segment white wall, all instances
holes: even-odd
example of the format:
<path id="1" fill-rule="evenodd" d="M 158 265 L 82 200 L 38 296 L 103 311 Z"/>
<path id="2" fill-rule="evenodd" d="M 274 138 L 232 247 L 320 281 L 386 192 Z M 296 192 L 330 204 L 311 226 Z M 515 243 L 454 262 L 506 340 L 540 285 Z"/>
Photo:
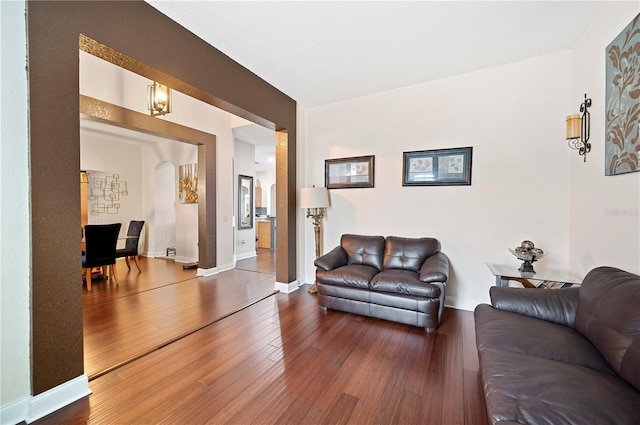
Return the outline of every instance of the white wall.
<path id="1" fill-rule="evenodd" d="M 89 199 L 89 209 L 88 224 L 122 223 L 120 235 L 125 237 L 129 221 L 142 219 L 142 208 L 141 171 L 140 167 L 141 159 L 141 149 L 140 145 L 119 141 L 115 137 L 90 131 L 82 130 L 81 134 L 80 165 L 81 169 L 91 171 L 89 178 L 89 188 L 96 176 L 103 178 L 107 175 L 117 174 L 122 185 L 126 182 L 127 196 L 121 196 L 119 201 L 120 207 L 114 215 L 106 212 L 95 215 L 91 215 L 91 205 L 93 201 Z"/>
<path id="2" fill-rule="evenodd" d="M 148 248 L 146 255 L 152 257 L 162 257 L 168 254 L 168 248 L 176 248 L 175 260 L 183 253 L 178 251 L 176 241 L 176 229 L 177 225 L 176 220 L 176 195 L 177 187 L 175 179 L 176 167 L 170 161 L 161 161 L 153 168 L 153 177 L 151 181 L 152 189 L 149 193 L 154 195 L 152 201 L 149 196 L 145 197 L 146 203 L 154 206 L 148 210 L 150 211 L 145 224 L 147 229 L 146 234 L 149 241 Z"/>
<path id="3" fill-rule="evenodd" d="M 488 301 L 488 290 L 495 280 L 486 266 L 487 262 L 520 264 L 506 249 L 519 245 L 522 240 L 529 239 L 550 253 L 536 268 L 566 268 L 569 263 L 569 152 L 564 141 L 564 118 L 569 105 L 567 93 L 571 83 L 571 53 L 564 52 L 306 110 L 304 143 L 306 176 L 305 185 L 324 185 L 324 159 L 375 154 L 375 189 L 335 189 L 330 191 L 331 204 L 324 222 L 324 252 L 339 244 L 340 235 L 347 233 L 438 238 L 450 259 L 451 275 L 447 289 L 448 304 L 472 309 L 477 303 Z M 402 187 L 402 153 L 408 151 L 473 146 L 472 186 Z M 313 280 L 313 245 L 310 238 L 305 243 L 304 275 L 306 283 Z"/>
<path id="4" fill-rule="evenodd" d="M 30 323 L 30 289 L 31 275 L 30 271 L 31 235 L 30 229 L 27 104 L 26 45 L 25 2 L 21 1 L 4 2 L 0 3 L 0 49 L 2 53 L 2 64 L 0 78 L 0 136 L 2 140 L 0 148 L 0 323 L 0 414 L 3 423 L 16 423 L 26 417 L 26 412 L 10 408 L 14 406 L 27 406 L 21 402 L 30 396 Z"/>
<path id="5" fill-rule="evenodd" d="M 585 164 L 576 152 L 572 152 L 570 163 L 571 207 L 570 237 L 570 268 L 583 274 L 594 267 L 602 265 L 614 266 L 636 273 L 640 273 L 640 172 L 605 177 L 605 63 L 606 47 L 631 21 L 640 11 L 640 4 L 636 2 L 626 3 L 605 2 L 597 19 L 586 31 L 574 49 L 571 95 L 571 107 L 566 113 L 578 113 L 585 93 L 592 99 L 591 118 L 591 139 L 592 149 Z"/>
<path id="6" fill-rule="evenodd" d="M 198 255 L 198 203 L 186 204 L 181 204 L 176 198 L 176 243 L 177 255 L 188 261 L 197 261 Z M 174 178 L 175 183 L 179 181 L 179 166 L 184 165 L 197 163 L 197 147 L 192 145 L 182 144 L 177 144 L 173 157 L 176 162 L 176 174 Z M 177 193 L 177 187 L 174 193 Z"/>

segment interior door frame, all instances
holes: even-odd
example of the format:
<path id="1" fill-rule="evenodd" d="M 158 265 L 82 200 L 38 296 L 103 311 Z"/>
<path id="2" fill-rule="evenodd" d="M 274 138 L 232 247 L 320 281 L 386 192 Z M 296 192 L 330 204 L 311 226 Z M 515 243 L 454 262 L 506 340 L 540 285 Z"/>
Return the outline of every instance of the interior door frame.
<path id="1" fill-rule="evenodd" d="M 80 191 L 77 183 L 80 169 L 79 82 L 78 52 L 83 39 L 94 40 L 107 56 L 120 54 L 132 61 L 129 65 L 146 69 L 153 78 L 188 95 L 276 131 L 276 182 L 282 194 L 278 206 L 276 281 L 287 284 L 296 280 L 296 102 L 143 1 L 111 2 L 94 2 L 80 1 L 46 2 L 28 0 L 27 5 L 27 22 L 31 204 L 31 364 L 32 394 L 36 395 L 84 375 L 81 286 L 78 280 L 81 271 L 77 251 L 79 234 L 77 230 L 80 213 Z M 215 229 L 215 215 L 207 218 L 205 229 Z"/>

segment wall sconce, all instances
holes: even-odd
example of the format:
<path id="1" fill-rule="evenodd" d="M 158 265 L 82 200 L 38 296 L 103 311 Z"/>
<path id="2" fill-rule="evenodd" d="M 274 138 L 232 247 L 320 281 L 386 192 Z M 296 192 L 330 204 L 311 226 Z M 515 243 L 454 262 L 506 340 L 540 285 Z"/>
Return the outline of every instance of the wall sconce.
<path id="1" fill-rule="evenodd" d="M 325 208 L 329 206 L 328 190 L 324 187 L 314 187 L 308 188 L 301 188 L 300 199 L 300 207 L 307 209 L 306 217 L 313 219 L 314 232 L 315 238 L 315 258 L 319 257 L 321 252 L 320 243 L 321 221 L 324 216 Z M 316 282 L 308 289 L 308 293 L 316 293 L 317 291 Z"/>
<path id="2" fill-rule="evenodd" d="M 588 109 L 592 104 L 592 100 L 585 95 L 585 100 L 580 106 L 580 110 L 581 114 L 574 114 L 566 116 L 566 139 L 570 148 L 578 150 L 580 156 L 584 156 L 584 162 L 586 162 L 586 155 L 591 149 L 591 145 L 588 141 L 590 137 L 590 114 Z"/>
<path id="3" fill-rule="evenodd" d="M 167 114 L 171 112 L 171 89 L 159 83 L 155 82 L 153 84 L 148 86 L 148 93 L 147 106 L 152 116 L 158 116 Z"/>

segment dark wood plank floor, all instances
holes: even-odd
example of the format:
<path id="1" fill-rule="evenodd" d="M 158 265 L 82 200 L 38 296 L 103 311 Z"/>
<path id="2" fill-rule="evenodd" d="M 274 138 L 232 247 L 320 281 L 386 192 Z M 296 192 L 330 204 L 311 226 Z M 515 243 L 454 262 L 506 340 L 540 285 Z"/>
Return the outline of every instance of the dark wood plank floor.
<path id="1" fill-rule="evenodd" d="M 89 382 L 94 394 L 34 423 L 39 424 L 324 424 L 464 424 L 483 425 L 487 423 L 479 379 L 472 313 L 445 308 L 442 325 L 431 335 L 418 328 L 334 311 L 322 312 L 317 305 L 317 297 L 302 290 L 271 296 Z M 220 285 L 249 285 L 250 281 L 234 281 L 241 269 Z M 214 304 L 204 302 L 202 314 Z"/>
<path id="2" fill-rule="evenodd" d="M 115 368 L 199 329 L 273 293 L 275 278 L 272 272 L 275 255 L 269 249 L 256 257 L 238 262 L 239 268 L 208 277 L 196 277 L 196 269 L 184 270 L 181 263 L 159 259 L 141 258 L 140 263 L 143 271 L 139 274 L 134 265 L 129 272 L 124 261 L 117 261 L 119 284 L 115 285 L 111 280 L 93 282 L 91 292 L 83 291 L 83 310 L 85 373 L 92 379 Z"/>

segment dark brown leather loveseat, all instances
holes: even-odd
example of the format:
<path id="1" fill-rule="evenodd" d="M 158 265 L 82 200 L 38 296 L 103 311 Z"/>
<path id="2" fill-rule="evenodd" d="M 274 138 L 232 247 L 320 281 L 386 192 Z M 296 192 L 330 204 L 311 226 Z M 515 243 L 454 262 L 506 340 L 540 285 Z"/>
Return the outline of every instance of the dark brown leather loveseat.
<path id="1" fill-rule="evenodd" d="M 432 238 L 413 238 L 373 236 L 346 234 L 341 237 L 341 243 L 331 251 L 315 260 L 316 272 L 316 281 L 320 306 L 324 309 L 334 309 L 426 328 L 428 332 L 433 332 L 439 325 L 445 298 L 445 287 L 449 272 L 448 258 L 440 251 L 440 242 Z"/>
<path id="2" fill-rule="evenodd" d="M 475 309 L 476 336 L 485 401 L 490 424 L 548 424 L 611 425 L 640 424 L 640 276 L 610 267 L 599 267 L 589 272 L 579 287 L 553 290 L 492 287 L 490 291 L 492 306 L 483 303 Z"/>

